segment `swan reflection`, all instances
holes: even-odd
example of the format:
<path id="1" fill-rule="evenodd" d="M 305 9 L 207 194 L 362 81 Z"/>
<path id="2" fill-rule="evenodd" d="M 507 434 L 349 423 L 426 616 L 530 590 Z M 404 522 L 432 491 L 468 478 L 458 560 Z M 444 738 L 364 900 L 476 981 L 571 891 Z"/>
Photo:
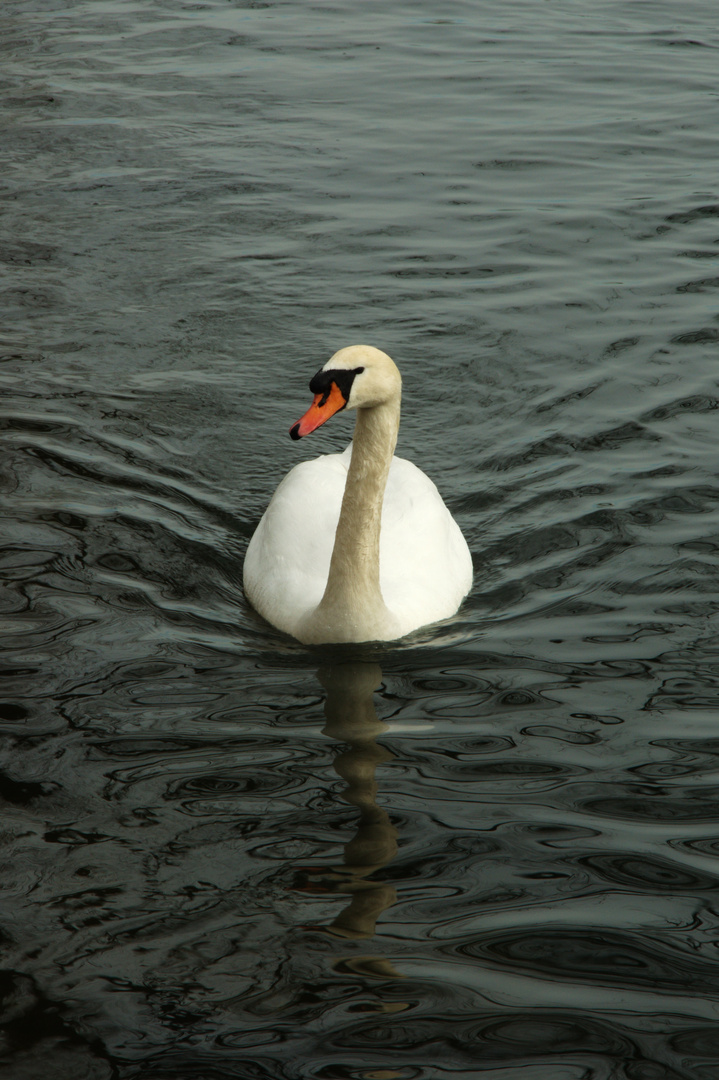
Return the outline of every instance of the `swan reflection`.
<path id="1" fill-rule="evenodd" d="M 397 831 L 386 812 L 377 802 L 378 785 L 375 776 L 376 767 L 393 759 L 392 752 L 375 741 L 388 727 L 378 719 L 374 703 L 374 691 L 381 684 L 382 672 L 379 664 L 355 662 L 324 667 L 318 671 L 318 678 L 326 692 L 324 708 L 326 723 L 322 733 L 346 746 L 334 760 L 334 769 L 347 784 L 340 797 L 359 811 L 359 821 L 355 836 L 344 846 L 344 864 L 330 867 L 305 868 L 304 890 L 313 893 L 330 893 L 349 897 L 349 902 L 330 924 L 322 927 L 325 932 L 346 939 L 365 939 L 374 936 L 378 916 L 396 901 L 396 891 L 393 886 L 371 880 L 372 875 L 390 862 L 397 852 Z M 372 957 L 372 966 L 383 966 L 382 975 L 397 974 L 387 962 Z"/>

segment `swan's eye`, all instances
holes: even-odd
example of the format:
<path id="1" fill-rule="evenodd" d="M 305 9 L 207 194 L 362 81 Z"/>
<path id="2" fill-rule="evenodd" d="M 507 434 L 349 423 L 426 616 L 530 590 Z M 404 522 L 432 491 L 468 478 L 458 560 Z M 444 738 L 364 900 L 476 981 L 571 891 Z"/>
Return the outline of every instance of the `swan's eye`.
<path id="1" fill-rule="evenodd" d="M 315 394 L 323 395 L 323 405 L 331 391 L 332 384 L 336 385 L 346 403 L 349 399 L 352 385 L 355 377 L 366 369 L 363 366 L 352 370 L 344 369 L 321 369 L 312 379 L 309 384 L 310 390 Z"/>

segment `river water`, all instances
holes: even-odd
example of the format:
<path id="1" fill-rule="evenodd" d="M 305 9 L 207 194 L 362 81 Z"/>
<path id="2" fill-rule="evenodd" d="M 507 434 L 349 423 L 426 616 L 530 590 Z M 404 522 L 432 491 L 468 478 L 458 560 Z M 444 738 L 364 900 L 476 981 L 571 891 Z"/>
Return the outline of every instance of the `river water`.
<path id="1" fill-rule="evenodd" d="M 719 27 L 711 0 L 338 3 L 278 0 L 4 0 L 0 17 L 4 173 L 0 179 L 2 592 L 0 970 L 0 1063 L 10 1080 L 467 1080 L 709 1080 L 719 1074 L 719 692 L 717 412 Z M 345 446 L 352 428 L 344 414 L 298 445 L 286 433 L 309 404 L 308 380 L 337 348 L 365 340 L 392 354 L 405 382 L 399 450 L 434 478 L 471 544 L 475 587 L 455 619 L 383 648 L 303 649 L 250 611 L 240 588 L 244 548 L 276 483 L 300 459 Z"/>

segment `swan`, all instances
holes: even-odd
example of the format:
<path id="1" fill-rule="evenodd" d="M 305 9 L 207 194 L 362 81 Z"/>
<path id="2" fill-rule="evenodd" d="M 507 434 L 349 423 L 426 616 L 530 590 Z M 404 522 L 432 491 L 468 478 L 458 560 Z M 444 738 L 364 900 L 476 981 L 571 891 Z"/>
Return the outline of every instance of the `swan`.
<path id="1" fill-rule="evenodd" d="M 454 615 L 472 583 L 472 561 L 466 541 L 432 481 L 410 461 L 394 457 L 400 419 L 401 375 L 389 356 L 375 347 L 357 344 L 337 351 L 309 383 L 314 403 L 289 432 L 293 439 L 303 438 L 344 408 L 358 410 L 353 441 L 343 453 L 326 455 L 296 465 L 280 483 L 250 541 L 244 564 L 244 590 L 251 604 L 268 622 L 306 644 L 396 640 L 421 627 Z"/>

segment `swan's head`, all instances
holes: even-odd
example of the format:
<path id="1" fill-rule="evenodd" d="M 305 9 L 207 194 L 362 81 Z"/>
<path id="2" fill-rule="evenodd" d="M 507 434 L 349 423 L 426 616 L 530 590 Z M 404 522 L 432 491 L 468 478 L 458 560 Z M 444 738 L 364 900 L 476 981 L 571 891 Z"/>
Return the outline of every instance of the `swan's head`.
<path id="1" fill-rule="evenodd" d="M 315 394 L 313 403 L 305 414 L 290 430 L 291 437 L 296 440 L 310 433 L 327 421 L 335 413 L 346 408 L 372 408 L 399 398 L 401 393 L 401 378 L 397 367 L 387 354 L 371 346 L 359 345 L 340 349 L 310 381 L 310 390 Z"/>

